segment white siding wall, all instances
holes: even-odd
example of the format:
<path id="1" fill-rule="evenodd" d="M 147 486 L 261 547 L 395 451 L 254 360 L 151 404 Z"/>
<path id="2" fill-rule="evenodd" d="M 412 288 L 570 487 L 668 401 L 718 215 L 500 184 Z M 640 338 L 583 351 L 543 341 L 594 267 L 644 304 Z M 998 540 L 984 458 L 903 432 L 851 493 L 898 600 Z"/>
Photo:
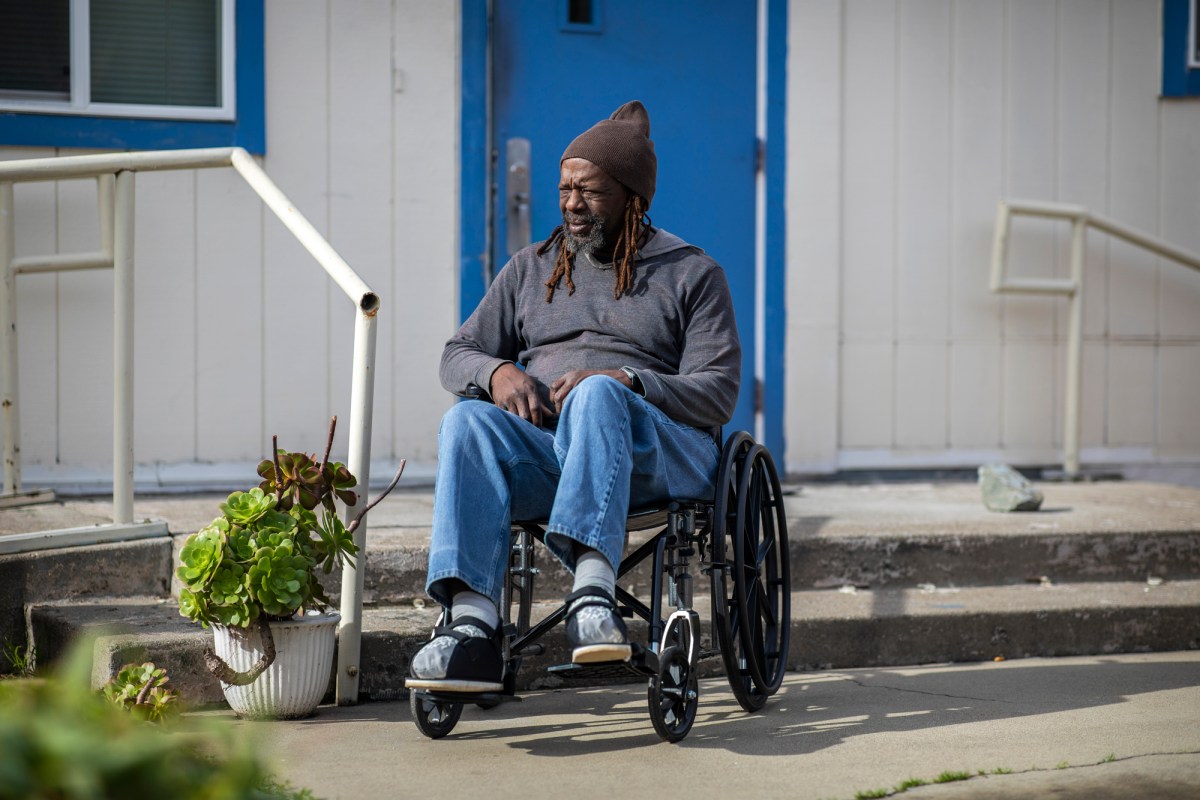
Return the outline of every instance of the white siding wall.
<path id="1" fill-rule="evenodd" d="M 1143 0 L 790 0 L 788 77 L 787 468 L 794 473 L 860 466 L 971 464 L 993 456 L 1020 463 L 1055 463 L 1061 445 L 1065 304 L 1061 300 L 992 296 L 985 287 L 996 200 L 1004 195 L 1076 202 L 1200 251 L 1200 100 L 1159 100 L 1161 7 Z M 414 0 L 266 0 L 267 172 L 382 297 L 373 452 L 376 461 L 435 462 L 437 421 L 451 400 L 437 385 L 437 357 L 456 323 L 458 179 L 458 6 Z M 140 174 L 137 188 L 136 453 L 142 487 L 245 480 L 246 468 L 267 452 L 272 432 L 290 446 L 318 450 L 329 414 L 347 418 L 353 309 L 233 172 Z M 1200 460 L 1200 276 L 1095 233 L 1089 238 L 1085 355 L 1084 459 Z M 111 481 L 111 274 L 75 273 L 19 279 L 22 449 L 28 483 Z M 17 187 L 17 255 L 93 249 L 98 238 L 93 187 L 80 181 Z M 1065 226 L 1024 219 L 1015 225 L 1010 255 L 1017 275 L 1066 275 L 1068 234 Z M 66 151 L 0 147 L 0 159 L 52 156 Z"/>
<path id="2" fill-rule="evenodd" d="M 1200 253 L 1200 99 L 1161 101 L 1161 4 L 1136 0 L 791 0 L 789 30 L 787 466 L 791 472 L 908 465 L 973 465 L 986 458 L 1051 465 L 1061 459 L 1066 302 L 1054 299 L 992 296 L 986 288 L 996 202 L 1003 196 L 1078 203 Z M 1083 430 L 1084 462 L 1197 461 L 1200 453 L 1200 274 L 1092 232 L 1087 253 Z M 1015 275 L 1046 277 L 1067 275 L 1069 232 L 1067 225 L 1021 218 L 1014 225 L 1009 259 Z"/>
<path id="3" fill-rule="evenodd" d="M 267 173 L 383 299 L 378 340 L 373 457 L 382 463 L 402 457 L 427 466 L 435 459 L 437 422 L 450 401 L 436 381 L 441 346 L 457 325 L 458 4 L 400 0 L 266 0 Z M 287 447 L 321 449 L 329 415 L 342 420 L 336 450 L 344 459 L 348 434 L 353 306 L 232 170 L 141 174 L 137 177 L 135 450 L 140 488 L 247 480 L 247 468 L 268 453 L 273 432 Z M 111 483 L 112 273 L 96 272 L 19 278 L 20 404 L 25 483 Z M 17 256 L 96 249 L 98 236 L 94 182 L 19 185 L 16 189 Z M 68 151 L 0 148 L 0 159 L 64 155 Z"/>

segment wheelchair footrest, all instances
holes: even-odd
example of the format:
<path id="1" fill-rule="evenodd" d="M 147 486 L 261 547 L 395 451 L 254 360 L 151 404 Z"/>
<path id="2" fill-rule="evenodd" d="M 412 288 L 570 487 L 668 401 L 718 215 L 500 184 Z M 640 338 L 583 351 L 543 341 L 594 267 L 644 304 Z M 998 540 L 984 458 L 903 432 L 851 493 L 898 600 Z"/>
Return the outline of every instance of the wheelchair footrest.
<path id="1" fill-rule="evenodd" d="M 504 702 L 520 702 L 522 698 L 513 694 L 494 692 L 457 692 L 413 690 L 422 696 L 434 701 L 446 703 L 479 704 L 495 705 Z"/>
<path id="2" fill-rule="evenodd" d="M 629 661 L 620 661 L 584 664 L 566 664 L 549 667 L 547 671 L 551 674 L 567 680 L 585 680 L 596 683 L 627 683 L 639 678 L 643 679 L 658 673 L 658 659 L 656 654 L 635 644 L 633 654 Z"/>

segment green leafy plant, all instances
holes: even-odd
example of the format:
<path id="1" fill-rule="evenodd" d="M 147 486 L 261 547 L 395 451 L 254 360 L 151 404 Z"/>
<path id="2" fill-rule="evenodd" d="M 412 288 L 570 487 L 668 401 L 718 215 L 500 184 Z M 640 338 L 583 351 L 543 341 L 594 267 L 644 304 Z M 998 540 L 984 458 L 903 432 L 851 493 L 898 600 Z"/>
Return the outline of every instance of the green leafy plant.
<path id="1" fill-rule="evenodd" d="M 62 800 L 139 797 L 181 800 L 252 800 L 312 800 L 311 792 L 296 789 L 272 779 L 247 736 L 220 719 L 179 717 L 173 720 L 169 729 L 144 723 L 91 689 L 92 642 L 82 642 L 69 653 L 55 673 L 43 679 L 0 681 L 0 800 L 51 798 Z M 132 666 L 130 685 L 135 685 L 147 665 Z"/>
<path id="2" fill-rule="evenodd" d="M 280 449 L 275 438 L 273 458 L 262 461 L 256 471 L 263 481 L 251 490 L 234 492 L 219 506 L 221 515 L 185 541 L 176 574 L 183 585 L 180 591 L 180 613 L 206 627 L 212 624 L 243 630 L 256 623 L 262 635 L 264 656 L 249 672 L 235 673 L 210 651 L 205 655 L 210 671 L 229 684 L 244 685 L 252 681 L 274 661 L 275 652 L 268 621 L 290 619 L 305 610 L 323 610 L 332 605 L 319 580 L 318 570 L 326 574 L 354 560 L 358 550 L 353 534 L 365 514 L 393 489 L 403 472 L 404 460 L 390 486 L 346 525 L 339 516 L 337 502 L 349 507 L 358 503 L 357 480 L 343 463 L 329 461 L 337 419 L 332 419 L 323 457 Z"/>
<path id="3" fill-rule="evenodd" d="M 8 666 L 0 674 L 7 674 L 19 677 L 30 677 L 35 673 L 36 655 L 36 648 L 26 650 L 25 646 L 13 643 L 5 639 L 0 645 L 0 652 Z"/>
<path id="4" fill-rule="evenodd" d="M 169 679 L 165 671 L 150 661 L 139 665 L 127 663 L 101 690 L 102 695 L 113 704 L 127 710 L 136 717 L 154 722 L 162 722 L 180 713 L 179 693 L 164 687 Z"/>

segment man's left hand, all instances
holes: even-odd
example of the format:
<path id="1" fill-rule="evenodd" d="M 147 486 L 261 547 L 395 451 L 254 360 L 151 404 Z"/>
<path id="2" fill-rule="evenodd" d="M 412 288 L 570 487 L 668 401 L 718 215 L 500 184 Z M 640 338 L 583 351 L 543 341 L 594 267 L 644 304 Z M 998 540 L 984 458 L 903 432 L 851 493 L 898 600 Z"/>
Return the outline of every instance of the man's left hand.
<path id="1" fill-rule="evenodd" d="M 568 372 L 556 379 L 550 384 L 551 398 L 556 412 L 560 413 L 568 395 L 582 380 L 593 375 L 604 375 L 614 378 L 627 387 L 632 388 L 632 383 L 629 377 L 620 369 L 614 370 L 573 370 Z"/>

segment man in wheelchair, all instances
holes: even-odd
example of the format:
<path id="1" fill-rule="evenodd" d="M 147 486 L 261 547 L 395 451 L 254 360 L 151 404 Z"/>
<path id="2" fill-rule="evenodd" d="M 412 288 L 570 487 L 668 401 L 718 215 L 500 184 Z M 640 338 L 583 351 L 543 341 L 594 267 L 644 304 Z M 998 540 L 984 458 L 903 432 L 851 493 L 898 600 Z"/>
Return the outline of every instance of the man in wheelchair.
<path id="1" fill-rule="evenodd" d="M 511 520 L 547 519 L 545 544 L 574 573 L 574 587 L 567 597 L 566 633 L 577 665 L 629 660 L 632 646 L 614 600 L 629 510 L 681 498 L 713 498 L 720 454 L 719 427 L 730 419 L 739 391 L 741 352 L 728 285 L 722 268 L 700 249 L 651 224 L 647 212 L 655 192 L 657 163 L 646 108 L 633 100 L 576 138 L 562 154 L 559 187 L 562 222 L 546 240 L 517 252 L 498 275 L 479 306 L 446 345 L 439 370 L 443 387 L 458 395 L 482 394 L 482 401 L 457 403 L 441 421 L 427 592 L 449 611 L 431 639 L 412 659 L 409 688 L 437 692 L 499 692 L 504 668 L 498 608 L 509 562 Z"/>

